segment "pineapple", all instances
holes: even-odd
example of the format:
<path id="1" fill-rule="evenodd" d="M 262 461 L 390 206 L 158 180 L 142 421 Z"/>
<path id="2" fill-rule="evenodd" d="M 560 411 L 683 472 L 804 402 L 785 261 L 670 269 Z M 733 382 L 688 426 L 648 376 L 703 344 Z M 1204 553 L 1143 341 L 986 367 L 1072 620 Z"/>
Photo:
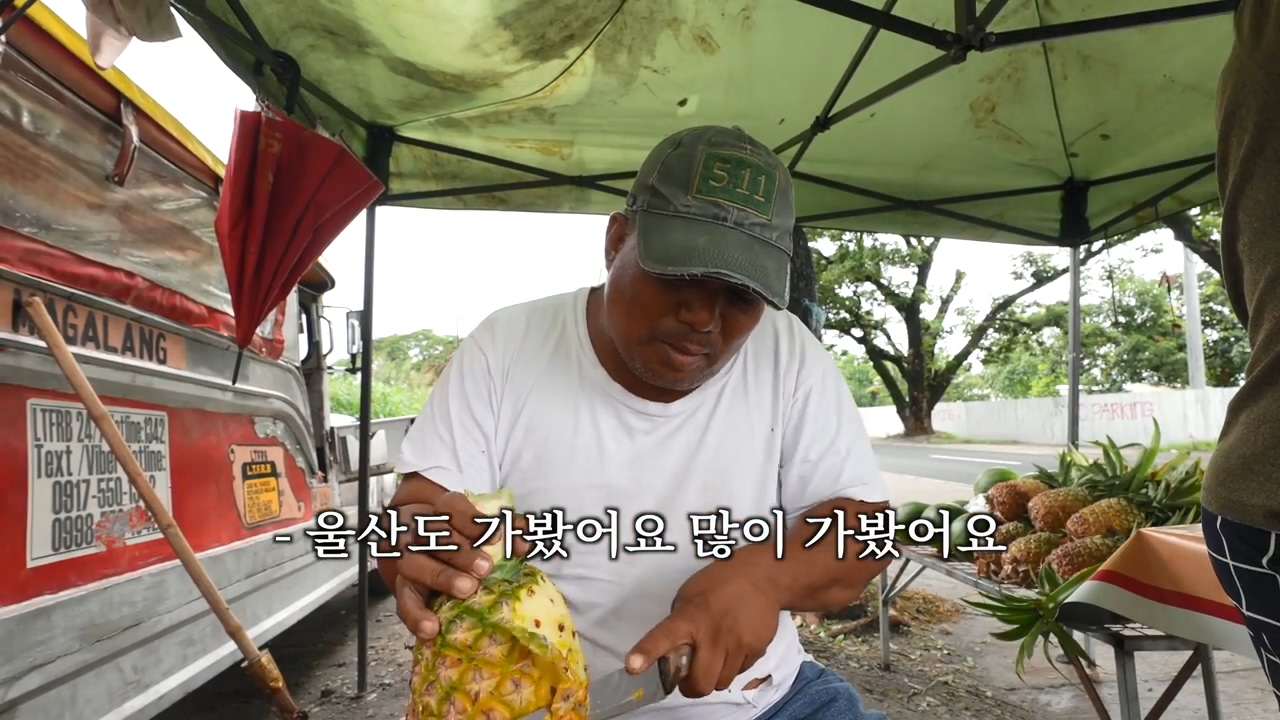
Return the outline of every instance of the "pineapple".
<path id="1" fill-rule="evenodd" d="M 1079 487 L 1061 487 L 1046 491 L 1034 497 L 1028 502 L 1028 514 L 1036 530 L 1044 532 L 1053 532 L 1062 531 L 1073 516 L 1089 505 L 1092 499 L 1088 491 Z"/>
<path id="2" fill-rule="evenodd" d="M 1053 550 L 1044 561 L 1061 578 L 1069 578 L 1086 569 L 1104 562 L 1124 543 L 1126 537 L 1089 537 L 1069 542 Z"/>
<path id="3" fill-rule="evenodd" d="M 414 647 L 409 706 L 406 720 L 482 720 L 486 718 L 518 718 L 546 708 L 550 720 L 584 720 L 588 717 L 587 675 L 585 661 L 566 602 L 548 578 L 538 569 L 521 558 L 504 558 L 501 542 L 483 547 L 496 565 L 472 597 L 462 600 L 441 595 L 431 606 L 440 621 L 440 633 L 430 642 L 419 641 Z M 483 514 L 493 515 L 514 505 L 510 491 L 503 490 L 485 495 L 468 495 Z"/>
<path id="4" fill-rule="evenodd" d="M 994 541 L 997 546 L 1007 548 L 1010 543 L 1019 538 L 1031 534 L 1034 530 L 1032 525 L 1024 520 L 1019 520 L 999 525 L 994 535 Z M 1001 569 L 1003 551 L 981 551 L 974 554 L 976 568 L 979 576 L 994 579 L 998 576 Z"/>
<path id="5" fill-rule="evenodd" d="M 1000 580 L 1007 582 L 1028 583 L 1038 575 L 1046 558 L 1060 543 L 1060 537 L 1057 533 L 1036 532 L 1017 539 L 1010 543 L 1002 559 L 1002 569 Z"/>
<path id="6" fill-rule="evenodd" d="M 1134 503 L 1124 498 L 1107 498 L 1084 507 L 1069 518 L 1064 527 L 1070 537 L 1077 540 L 1087 538 L 1113 535 L 1128 536 L 1136 527 L 1140 527 L 1144 522 L 1144 515 Z"/>
<path id="7" fill-rule="evenodd" d="M 1034 497 L 1043 492 L 1049 490 L 1049 486 L 1038 480 L 1029 477 L 999 484 L 990 489 L 986 495 L 988 505 L 996 517 L 1003 522 L 1011 522 L 1026 517 L 1028 502 Z"/>

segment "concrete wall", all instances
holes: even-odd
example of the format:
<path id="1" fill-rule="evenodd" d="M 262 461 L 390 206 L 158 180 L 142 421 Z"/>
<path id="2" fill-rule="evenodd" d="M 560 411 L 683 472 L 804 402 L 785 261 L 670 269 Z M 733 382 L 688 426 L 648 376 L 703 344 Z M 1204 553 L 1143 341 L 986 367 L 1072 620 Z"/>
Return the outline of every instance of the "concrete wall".
<path id="1" fill-rule="evenodd" d="M 1202 390 L 1176 390 L 1080 396 L 1080 441 L 1103 440 L 1109 435 L 1118 443 L 1149 442 L 1153 430 L 1152 417 L 1160 421 L 1163 444 L 1216 439 L 1224 419 L 1227 405 L 1238 388 L 1210 388 Z M 1067 443 L 1066 397 L 1012 400 L 937 404 L 933 414 L 934 429 L 969 439 L 1060 445 Z M 863 418 L 871 437 L 886 437 L 901 434 L 903 429 L 894 407 L 862 408 Z"/>

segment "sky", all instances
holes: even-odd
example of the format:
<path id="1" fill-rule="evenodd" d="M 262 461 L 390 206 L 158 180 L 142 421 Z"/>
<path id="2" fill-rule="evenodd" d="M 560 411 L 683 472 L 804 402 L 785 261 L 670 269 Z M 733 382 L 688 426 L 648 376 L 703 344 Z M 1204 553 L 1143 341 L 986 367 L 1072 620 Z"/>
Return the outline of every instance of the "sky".
<path id="1" fill-rule="evenodd" d="M 606 216 L 596 215 L 381 208 L 377 211 L 377 243 L 375 256 L 374 337 L 426 329 L 442 334 L 467 334 L 490 313 L 502 307 L 600 282 L 604 279 L 603 240 Z M 254 94 L 225 66 L 180 16 L 183 38 L 161 44 L 131 43 L 116 65 L 165 108 L 214 153 L 226 160 L 236 109 L 253 109 Z M 1017 290 L 1022 285 L 1008 276 L 1012 260 L 1028 247 L 948 239 L 939 249 L 933 274 L 936 283 L 947 283 L 958 268 L 967 272 L 966 284 L 955 305 L 987 306 L 992 298 Z M 336 280 L 337 288 L 326 296 L 339 350 L 345 346 L 343 310 L 360 308 L 363 302 L 364 218 L 362 214 L 336 239 L 323 258 Z M 1182 270 L 1183 259 L 1176 243 L 1164 233 L 1163 253 L 1136 262 L 1136 270 L 1151 277 Z M 82 36 L 85 30 L 85 10 L 82 0 L 42 0 Z M 1064 278 L 1030 297 L 1046 303 L 1067 298 L 1068 286 Z M 1122 249 L 1113 252 L 1113 260 L 1133 256 L 1133 252 Z M 1066 251 L 1052 251 L 1065 263 Z"/>

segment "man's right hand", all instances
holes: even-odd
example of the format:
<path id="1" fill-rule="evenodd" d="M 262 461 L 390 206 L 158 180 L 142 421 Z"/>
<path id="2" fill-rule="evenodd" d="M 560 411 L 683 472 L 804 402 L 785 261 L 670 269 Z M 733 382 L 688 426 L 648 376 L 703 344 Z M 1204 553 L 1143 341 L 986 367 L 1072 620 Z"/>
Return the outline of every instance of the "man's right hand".
<path id="1" fill-rule="evenodd" d="M 460 598 L 470 597 L 493 566 L 490 556 L 474 545 L 488 533 L 492 523 L 477 522 L 475 518 L 483 516 L 463 493 L 449 491 L 419 475 L 411 474 L 404 477 L 389 505 L 398 512 L 397 523 L 408 528 L 408 532 L 402 532 L 396 543 L 397 557 L 379 557 L 377 563 L 384 582 L 394 591 L 398 616 L 409 630 L 424 640 L 431 640 L 439 631 L 439 621 L 427 606 L 438 593 Z M 512 553 L 518 556 L 527 554 L 530 544 L 518 535 L 513 539 Z M 430 546 L 457 546 L 456 550 L 408 550 L 410 546 Z M 490 536 L 489 544 L 504 543 L 504 527 Z M 449 520 L 427 520 L 421 528 L 418 516 L 445 516 Z M 515 526 L 522 528 L 523 522 L 516 521 Z M 441 531 L 448 531 L 448 538 L 441 535 Z"/>

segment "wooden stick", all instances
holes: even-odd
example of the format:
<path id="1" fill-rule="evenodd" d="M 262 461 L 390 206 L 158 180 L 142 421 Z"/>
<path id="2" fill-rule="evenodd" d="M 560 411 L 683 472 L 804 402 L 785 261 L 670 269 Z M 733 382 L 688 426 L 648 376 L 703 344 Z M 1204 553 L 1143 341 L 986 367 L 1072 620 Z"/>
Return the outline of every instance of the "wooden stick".
<path id="1" fill-rule="evenodd" d="M 295 704 L 280 672 L 269 652 L 260 651 L 234 614 L 205 570 L 177 524 L 152 487 L 114 422 L 67 345 L 40 298 L 32 296 L 24 300 L 24 307 L 48 347 L 53 358 L 83 404 L 161 532 L 216 617 L 245 658 L 244 667 L 270 698 L 277 715 L 284 720 L 305 720 L 309 716 Z"/>

